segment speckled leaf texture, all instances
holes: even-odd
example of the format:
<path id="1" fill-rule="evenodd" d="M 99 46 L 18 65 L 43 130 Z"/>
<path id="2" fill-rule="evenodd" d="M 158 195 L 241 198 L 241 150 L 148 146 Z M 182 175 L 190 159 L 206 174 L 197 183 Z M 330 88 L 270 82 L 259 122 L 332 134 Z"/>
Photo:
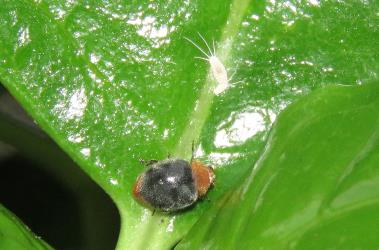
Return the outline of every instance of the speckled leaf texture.
<path id="1" fill-rule="evenodd" d="M 359 86 L 331 86 L 315 92 L 292 105 L 282 112 L 274 125 L 267 142 L 264 152 L 240 186 L 228 193 L 200 218 L 191 231 L 179 245 L 177 249 L 377 249 L 379 245 L 378 237 L 379 233 L 379 141 L 379 82 Z"/>
<path id="2" fill-rule="evenodd" d="M 372 240 L 362 241 L 376 231 L 369 228 L 376 219 L 375 185 L 377 154 L 371 153 L 377 145 L 376 135 L 377 119 L 377 86 L 379 67 L 379 4 L 375 1 L 250 1 L 246 0 L 176 1 L 2 1 L 0 8 L 0 80 L 35 120 L 112 198 L 119 208 L 122 222 L 118 249 L 167 249 L 180 242 L 178 248 L 205 247 L 251 247 L 264 249 L 283 248 L 322 248 L 334 245 L 343 249 L 356 246 L 347 239 L 355 238 L 362 248 L 370 249 Z M 192 141 L 196 144 L 196 157 L 215 168 L 216 184 L 207 197 L 188 210 L 177 214 L 153 214 L 132 199 L 131 190 L 136 178 L 144 169 L 139 159 L 164 159 L 169 155 L 190 160 Z M 200 33 L 211 46 L 215 43 L 216 53 L 232 78 L 226 92 L 214 96 L 212 89 L 215 83 L 210 74 L 208 62 L 196 58 L 204 55 L 184 38 L 190 39 L 207 51 Z M 268 138 L 269 131 L 280 112 L 293 102 L 311 93 L 282 114 Z"/>

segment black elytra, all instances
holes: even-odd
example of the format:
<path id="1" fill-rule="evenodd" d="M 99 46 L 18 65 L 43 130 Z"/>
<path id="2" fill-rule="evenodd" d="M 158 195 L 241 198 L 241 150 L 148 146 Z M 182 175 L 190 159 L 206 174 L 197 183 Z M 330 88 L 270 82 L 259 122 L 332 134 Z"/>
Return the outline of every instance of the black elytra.
<path id="1" fill-rule="evenodd" d="M 161 161 L 155 164 L 145 172 L 143 176 L 139 195 L 149 204 L 156 209 L 169 212 L 183 209 L 193 204 L 197 200 L 198 196 L 195 183 L 189 162 L 179 159 L 168 159 L 170 160 Z"/>

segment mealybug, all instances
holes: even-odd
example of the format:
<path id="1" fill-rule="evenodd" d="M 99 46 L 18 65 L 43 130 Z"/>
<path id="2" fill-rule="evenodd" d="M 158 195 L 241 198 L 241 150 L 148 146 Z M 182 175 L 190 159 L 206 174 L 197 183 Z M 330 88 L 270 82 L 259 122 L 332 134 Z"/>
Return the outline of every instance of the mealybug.
<path id="1" fill-rule="evenodd" d="M 210 47 L 204 38 L 200 33 L 198 33 L 200 37 L 203 41 L 208 49 L 208 53 L 207 53 L 198 45 L 193 41 L 188 38 L 184 38 L 191 43 L 203 53 L 206 57 L 196 57 L 196 58 L 208 61 L 210 65 L 211 72 L 213 77 L 217 83 L 217 84 L 214 89 L 214 93 L 217 95 L 221 94 L 221 93 L 227 89 L 229 85 L 229 81 L 227 71 L 225 67 L 221 61 L 217 56 L 216 54 L 214 40 L 213 43 L 213 51 Z"/>

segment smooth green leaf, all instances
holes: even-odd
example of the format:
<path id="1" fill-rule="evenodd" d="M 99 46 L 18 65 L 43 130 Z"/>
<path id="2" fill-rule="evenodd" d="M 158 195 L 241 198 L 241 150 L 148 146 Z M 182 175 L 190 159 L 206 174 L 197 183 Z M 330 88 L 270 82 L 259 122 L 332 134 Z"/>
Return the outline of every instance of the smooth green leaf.
<path id="1" fill-rule="evenodd" d="M 19 219 L 0 204 L 0 249 L 17 249 L 34 250 L 53 249 L 42 240 L 33 234 L 28 227 L 23 224 Z"/>
<path id="2" fill-rule="evenodd" d="M 379 231 L 379 158 L 379 83 L 347 87 L 335 86 L 326 88 L 316 92 L 284 110 L 280 115 L 271 132 L 263 154 L 246 179 L 240 186 L 215 203 L 213 207 L 204 214 L 183 241 L 179 244 L 178 249 L 359 249 L 377 249 L 379 245 L 378 237 Z"/>
<path id="3" fill-rule="evenodd" d="M 0 80 L 41 126 L 113 199 L 120 210 L 122 223 L 119 248 L 150 249 L 168 248 L 178 241 L 212 203 L 237 184 L 258 156 L 267 132 L 278 113 L 295 99 L 315 88 L 330 84 L 362 84 L 378 77 L 378 4 L 365 2 L 292 2 L 233 0 L 194 1 L 142 1 L 120 2 L 98 1 L 22 1 L 3 1 L 0 7 Z M 130 191 L 136 178 L 144 169 L 138 159 L 163 159 L 169 155 L 190 159 L 192 140 L 198 144 L 197 157 L 216 167 L 216 185 L 207 198 L 188 211 L 172 215 L 153 215 L 134 201 Z M 215 82 L 209 77 L 208 63 L 194 58 L 202 53 L 183 38 L 187 37 L 206 49 L 197 32 L 203 35 L 210 45 L 215 40 L 216 53 L 228 69 L 229 76 L 236 72 L 230 87 L 221 96 L 214 96 L 211 90 Z"/>

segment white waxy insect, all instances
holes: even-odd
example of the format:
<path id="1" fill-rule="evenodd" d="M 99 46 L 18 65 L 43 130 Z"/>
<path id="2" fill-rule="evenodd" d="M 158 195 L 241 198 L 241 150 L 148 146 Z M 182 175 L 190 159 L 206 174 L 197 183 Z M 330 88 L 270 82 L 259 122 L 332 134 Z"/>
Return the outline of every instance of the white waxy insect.
<path id="1" fill-rule="evenodd" d="M 221 61 L 216 55 L 214 40 L 213 43 L 213 51 L 210 47 L 204 38 L 200 33 L 198 33 L 200 37 L 204 42 L 206 46 L 208 49 L 208 53 L 205 52 L 201 47 L 191 40 L 190 39 L 185 37 L 185 39 L 191 43 L 203 53 L 206 57 L 194 57 L 196 58 L 208 61 L 210 65 L 211 72 L 213 77 L 217 83 L 217 84 L 214 89 L 214 93 L 217 95 L 221 94 L 223 92 L 227 89 L 229 85 L 229 81 L 226 68 L 225 67 Z"/>

